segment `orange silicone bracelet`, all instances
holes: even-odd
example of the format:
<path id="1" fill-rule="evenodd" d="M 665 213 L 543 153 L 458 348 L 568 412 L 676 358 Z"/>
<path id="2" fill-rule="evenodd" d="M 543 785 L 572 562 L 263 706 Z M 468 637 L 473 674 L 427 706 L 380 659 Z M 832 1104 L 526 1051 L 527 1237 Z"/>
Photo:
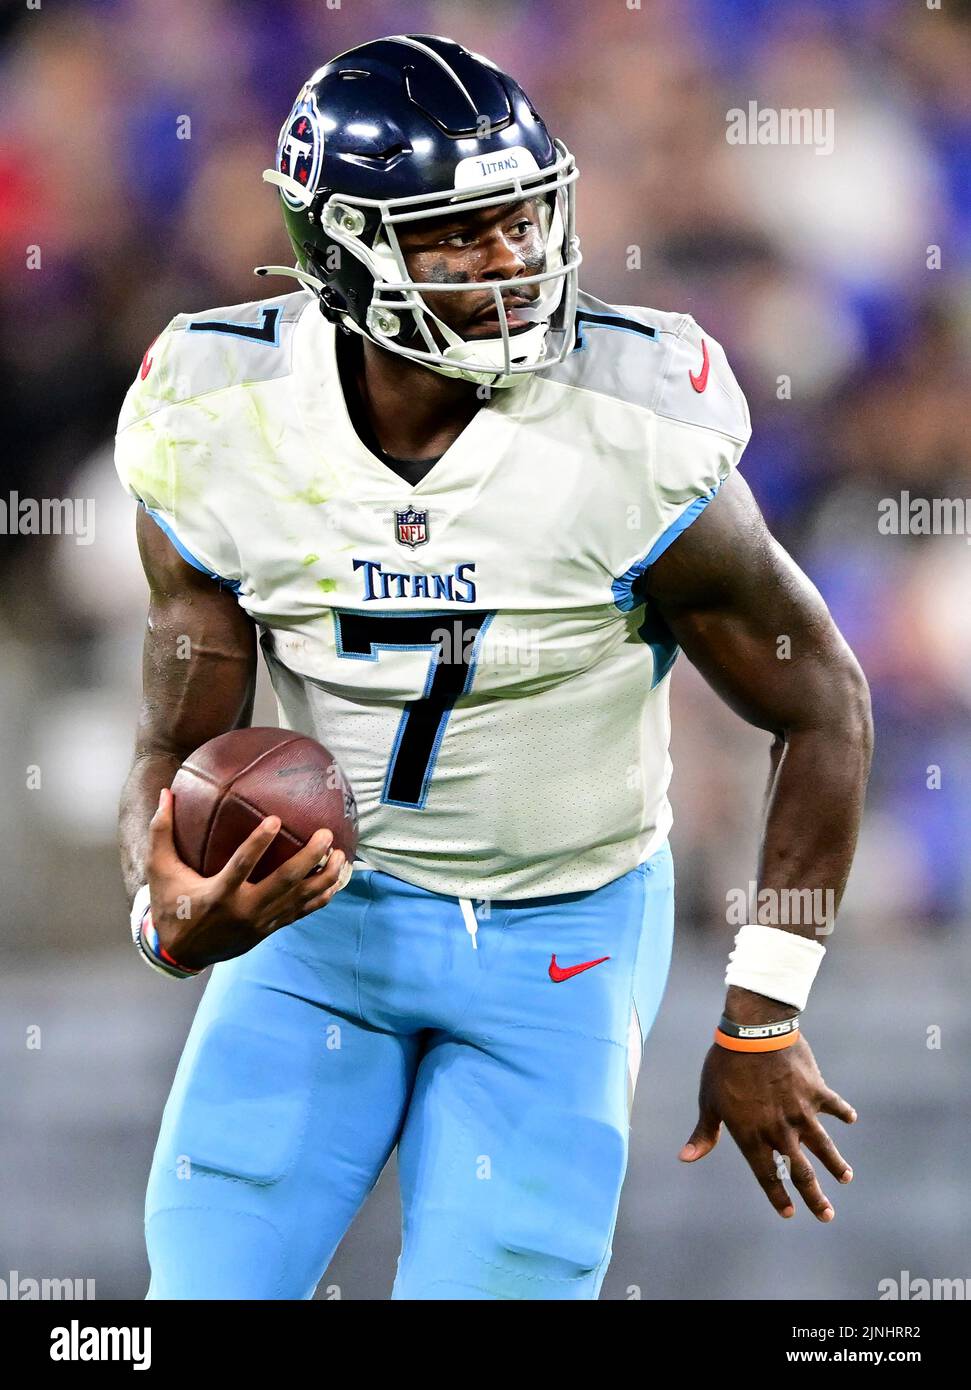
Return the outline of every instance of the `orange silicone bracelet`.
<path id="1" fill-rule="evenodd" d="M 743 1039 L 733 1038 L 716 1028 L 714 1034 L 714 1039 L 717 1044 L 729 1050 L 741 1052 L 769 1052 L 783 1049 L 790 1046 L 798 1040 L 800 1033 L 798 1029 L 790 1033 L 775 1038 L 765 1039 Z"/>

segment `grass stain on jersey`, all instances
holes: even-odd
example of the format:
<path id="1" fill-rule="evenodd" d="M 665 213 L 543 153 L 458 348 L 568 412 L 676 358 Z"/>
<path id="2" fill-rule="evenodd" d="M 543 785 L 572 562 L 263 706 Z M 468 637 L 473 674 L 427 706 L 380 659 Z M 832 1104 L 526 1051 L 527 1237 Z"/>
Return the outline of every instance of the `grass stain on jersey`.
<path id="1" fill-rule="evenodd" d="M 187 457 L 191 457 L 196 465 L 208 459 L 209 450 L 201 448 L 198 440 L 191 438 L 175 438 L 157 429 L 151 419 L 142 421 L 130 427 L 133 434 L 141 434 L 150 439 L 150 447 L 139 451 L 138 462 L 131 464 L 127 476 L 128 481 L 135 491 L 148 504 L 176 516 L 180 505 L 200 499 L 202 494 L 202 482 L 193 468 L 185 466 Z"/>
<path id="2" fill-rule="evenodd" d="M 310 484 L 308 487 L 290 495 L 282 500 L 304 503 L 313 506 L 324 504 L 330 500 L 330 495 L 322 491 L 317 484 Z"/>
<path id="3" fill-rule="evenodd" d="M 328 593 L 335 591 L 337 588 L 337 581 L 334 579 L 321 579 L 316 582 L 318 586 L 323 592 Z"/>
<path id="4" fill-rule="evenodd" d="M 265 451 L 268 461 L 278 465 L 281 461 L 280 455 L 285 431 L 281 425 L 277 427 L 275 440 L 271 437 L 269 415 L 261 402 L 258 390 L 252 388 L 246 392 L 246 398 L 254 420 L 256 433 Z"/>

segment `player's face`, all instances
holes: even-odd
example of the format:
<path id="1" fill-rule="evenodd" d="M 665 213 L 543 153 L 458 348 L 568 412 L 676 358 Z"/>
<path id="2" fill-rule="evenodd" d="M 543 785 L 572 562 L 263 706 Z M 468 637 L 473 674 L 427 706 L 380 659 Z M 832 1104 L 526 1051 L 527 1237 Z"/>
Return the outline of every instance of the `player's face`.
<path id="1" fill-rule="evenodd" d="M 510 281 L 502 296 L 511 335 L 531 327 L 531 321 L 516 315 L 516 308 L 536 300 L 540 287 L 533 284 L 516 289 L 517 278 L 542 272 L 546 265 L 544 223 L 536 199 L 448 218 L 440 217 L 399 227 L 399 240 L 410 277 L 419 282 L 458 284 L 469 281 Z M 495 337 L 501 332 L 493 295 L 484 289 L 466 293 L 426 294 L 426 301 L 436 316 L 464 338 Z"/>

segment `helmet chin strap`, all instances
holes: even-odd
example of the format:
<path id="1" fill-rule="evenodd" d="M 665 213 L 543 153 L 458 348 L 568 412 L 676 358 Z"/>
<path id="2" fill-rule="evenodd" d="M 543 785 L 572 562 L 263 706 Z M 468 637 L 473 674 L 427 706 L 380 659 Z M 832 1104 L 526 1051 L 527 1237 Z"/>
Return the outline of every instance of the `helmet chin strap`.
<path id="1" fill-rule="evenodd" d="M 442 374 L 456 377 L 493 388 L 504 388 L 514 385 L 519 378 L 517 374 L 506 374 L 504 343 L 502 337 L 469 340 L 462 338 L 436 317 L 435 322 L 449 343 L 442 354 L 444 358 L 473 363 L 476 369 L 467 366 L 450 368 L 432 363 L 423 364 Z M 547 319 L 510 339 L 512 361 L 518 362 L 535 362 L 540 360 L 544 350 L 547 331 Z M 477 369 L 481 362 L 482 370 Z"/>

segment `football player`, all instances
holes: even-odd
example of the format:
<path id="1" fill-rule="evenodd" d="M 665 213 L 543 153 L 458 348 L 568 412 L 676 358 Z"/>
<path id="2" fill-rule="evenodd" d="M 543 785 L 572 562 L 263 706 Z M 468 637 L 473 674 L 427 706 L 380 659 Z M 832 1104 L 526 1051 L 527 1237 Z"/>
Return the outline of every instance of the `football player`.
<path id="1" fill-rule="evenodd" d="M 605 1274 L 627 1158 L 630 1103 L 640 1055 L 666 985 L 673 924 L 668 689 L 679 647 L 742 718 L 775 736 L 759 875 L 762 893 L 842 892 L 854 848 L 870 753 L 866 683 L 816 591 L 772 538 L 736 468 L 751 431 L 747 406 L 719 344 L 686 314 L 604 304 L 579 291 L 574 162 L 509 75 L 450 40 L 398 35 L 349 50 L 311 75 L 282 126 L 272 171 L 297 265 L 260 269 L 298 280 L 291 294 L 175 317 L 147 352 L 120 416 L 116 466 L 139 505 L 138 538 L 151 593 L 137 752 L 122 804 L 123 857 L 135 943 L 149 964 L 178 979 L 212 968 L 165 1110 L 146 1199 L 152 1298 L 308 1298 L 392 1151 L 397 1148 L 404 1228 L 394 1296 L 413 1299 L 595 1299 Z M 852 1174 L 818 1117 L 856 1118 L 851 1106 L 824 1083 L 798 1022 L 823 950 L 817 922 L 773 926 L 751 920 L 735 938 L 725 1007 L 702 1073 L 699 1121 L 680 1158 L 703 1158 L 726 1125 L 779 1215 L 795 1212 L 784 1178 L 821 1222 L 834 1211 L 806 1150 L 839 1183 Z M 283 724 L 326 742 L 346 771 L 360 806 L 360 860 L 351 875 L 325 830 L 259 886 L 246 879 L 280 825 L 267 819 L 214 878 L 197 877 L 173 849 L 171 780 L 199 743 L 250 721 L 258 647 L 269 668 Z"/>

